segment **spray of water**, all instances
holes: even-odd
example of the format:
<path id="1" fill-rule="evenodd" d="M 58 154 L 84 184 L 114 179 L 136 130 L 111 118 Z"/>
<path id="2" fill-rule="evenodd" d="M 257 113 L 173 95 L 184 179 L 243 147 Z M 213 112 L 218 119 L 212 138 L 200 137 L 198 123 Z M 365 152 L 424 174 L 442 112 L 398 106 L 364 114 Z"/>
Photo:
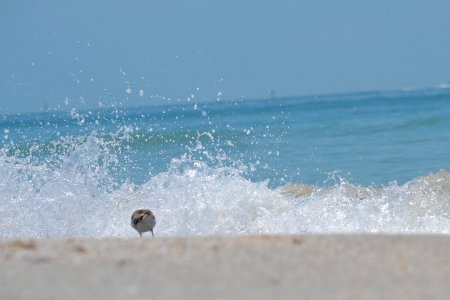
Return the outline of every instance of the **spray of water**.
<path id="1" fill-rule="evenodd" d="M 231 128 L 230 124 L 215 127 L 210 114 L 194 105 L 194 113 L 201 113 L 201 122 L 191 129 L 165 131 L 166 122 L 155 118 L 172 113 L 164 108 L 153 117 L 139 114 L 123 116 L 124 112 L 113 110 L 96 115 L 90 112 L 83 114 L 71 109 L 68 120 L 54 115 L 50 126 L 46 120 L 51 116 L 38 116 L 35 123 L 8 124 L 14 128 L 4 130 L 4 142 L 0 150 L 0 238 L 136 236 L 130 225 L 130 215 L 135 209 L 148 208 L 153 210 L 157 219 L 155 234 L 162 236 L 223 234 L 278 233 L 349 233 L 360 232 L 413 233 L 421 232 L 449 233 L 450 172 L 443 171 L 414 179 L 402 185 L 395 183 L 380 187 L 355 185 L 331 173 L 330 184 L 323 187 L 297 184 L 287 184 L 274 188 L 268 180 L 256 180 L 252 175 L 263 167 L 259 156 L 249 158 L 240 152 L 245 146 L 235 145 L 246 141 L 254 148 L 264 141 L 278 143 L 277 137 L 284 133 L 276 131 L 285 127 L 283 122 L 276 130 L 267 125 L 265 131 L 259 133 L 263 139 L 258 139 L 253 127 L 220 132 L 220 128 Z M 130 180 L 129 171 L 134 162 L 142 157 L 142 149 L 153 149 L 156 158 L 165 156 L 165 149 L 173 144 L 184 151 L 178 156 L 170 153 L 169 165 L 162 171 L 150 173 L 139 182 Z M 278 156 L 278 151 L 269 144 L 265 145 L 271 154 Z M 185 113 L 182 109 L 169 119 L 175 121 Z M 39 134 L 27 136 L 27 125 L 30 132 L 35 129 Z M 186 124 L 191 124 L 193 116 L 186 115 Z M 139 129 L 148 125 L 149 119 L 153 125 L 145 129 Z M 32 141 L 37 135 L 40 140 Z"/>
<path id="2" fill-rule="evenodd" d="M 222 152 L 212 153 L 205 148 L 204 143 L 215 140 L 211 133 L 199 133 L 197 140 L 185 154 L 171 161 L 167 171 L 152 175 L 142 184 L 114 180 L 113 174 L 121 165 L 117 148 L 130 137 L 123 130 L 109 136 L 99 135 L 93 133 L 83 137 L 61 138 L 45 146 L 33 145 L 20 151 L 5 147 L 0 150 L 0 216 L 0 238 L 131 236 L 137 235 L 129 225 L 130 213 L 137 208 L 151 208 L 157 216 L 156 235 L 163 236 L 191 235 L 268 233 L 315 233 L 360 232 L 415 233 L 419 232 L 448 233 L 450 226 L 449 210 L 450 188 L 450 172 L 443 171 L 414 179 L 400 186 L 394 183 L 384 187 L 367 187 L 354 185 L 341 179 L 329 187 L 319 187 L 304 185 L 288 185 L 277 188 L 269 188 L 268 181 L 255 182 L 247 179 L 248 168 L 241 163 L 233 165 L 217 162 L 228 158 Z"/>

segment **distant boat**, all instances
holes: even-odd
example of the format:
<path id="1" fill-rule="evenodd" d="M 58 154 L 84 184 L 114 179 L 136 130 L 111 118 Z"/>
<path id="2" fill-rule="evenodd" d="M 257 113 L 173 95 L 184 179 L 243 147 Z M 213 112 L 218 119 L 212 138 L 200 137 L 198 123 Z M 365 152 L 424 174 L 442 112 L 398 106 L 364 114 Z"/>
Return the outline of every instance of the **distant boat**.
<path id="1" fill-rule="evenodd" d="M 274 99 L 276 97 L 275 94 L 275 90 L 274 89 L 270 89 L 269 92 L 269 97 L 270 99 Z"/>

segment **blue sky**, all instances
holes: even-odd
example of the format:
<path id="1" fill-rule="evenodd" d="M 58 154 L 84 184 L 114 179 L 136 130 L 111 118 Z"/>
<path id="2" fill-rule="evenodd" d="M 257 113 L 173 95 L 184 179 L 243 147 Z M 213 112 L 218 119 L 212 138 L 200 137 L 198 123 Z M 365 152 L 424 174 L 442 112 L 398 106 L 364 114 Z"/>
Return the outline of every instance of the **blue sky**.
<path id="1" fill-rule="evenodd" d="M 47 107 L 61 109 L 76 107 L 87 108 L 119 104 L 127 106 L 206 100 L 267 97 L 272 88 L 278 96 L 284 96 L 429 87 L 450 81 L 450 1 L 389 0 L 369 1 L 247 1 L 153 0 L 113 1 L 36 1 L 2 0 L 0 6 L 0 112 L 35 111 Z"/>

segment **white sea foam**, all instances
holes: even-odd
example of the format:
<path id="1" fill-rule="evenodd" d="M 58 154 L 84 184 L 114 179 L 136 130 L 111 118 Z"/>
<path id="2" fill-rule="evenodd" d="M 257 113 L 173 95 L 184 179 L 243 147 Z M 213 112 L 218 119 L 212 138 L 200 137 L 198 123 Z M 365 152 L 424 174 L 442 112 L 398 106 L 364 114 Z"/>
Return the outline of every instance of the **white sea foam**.
<path id="1" fill-rule="evenodd" d="M 449 233 L 450 223 L 449 210 L 450 188 L 450 172 L 444 171 L 415 179 L 402 185 L 394 183 L 384 187 L 365 187 L 351 184 L 343 180 L 330 187 L 293 186 L 274 189 L 268 188 L 268 182 L 253 182 L 247 179 L 238 167 L 209 166 L 207 162 L 193 160 L 186 156 L 173 160 L 167 171 L 150 177 L 144 184 L 117 183 L 111 178 L 110 171 L 118 162 L 116 156 L 109 151 L 105 141 L 92 135 L 86 138 L 61 139 L 54 149 L 65 149 L 39 160 L 32 154 L 27 156 L 13 155 L 3 148 L 0 154 L 0 238 L 59 237 L 137 236 L 129 224 L 132 211 L 139 208 L 150 208 L 155 212 L 157 220 L 155 231 L 156 236 L 223 234 L 277 233 L 333 233 L 374 232 L 397 233 Z"/>

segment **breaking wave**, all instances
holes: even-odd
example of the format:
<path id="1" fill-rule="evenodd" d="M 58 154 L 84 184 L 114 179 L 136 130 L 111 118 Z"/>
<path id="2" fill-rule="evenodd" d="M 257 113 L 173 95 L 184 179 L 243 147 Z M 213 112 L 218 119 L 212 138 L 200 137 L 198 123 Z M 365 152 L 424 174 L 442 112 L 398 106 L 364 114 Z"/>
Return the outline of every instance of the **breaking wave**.
<path id="1" fill-rule="evenodd" d="M 44 147 L 34 145 L 27 148 L 3 147 L 0 152 L 0 238 L 31 238 L 137 236 L 129 224 L 132 211 L 139 208 L 151 208 L 157 217 L 155 236 L 166 236 L 225 234 L 236 234 L 341 233 L 449 233 L 450 172 L 444 170 L 414 179 L 402 185 L 393 182 L 386 186 L 362 186 L 353 184 L 341 178 L 334 178 L 334 184 L 321 187 L 302 184 L 290 184 L 271 189 L 268 181 L 251 181 L 246 174 L 246 167 L 238 164 L 231 166 L 210 163 L 206 160 L 199 160 L 188 154 L 172 159 L 167 171 L 151 175 L 142 183 L 138 184 L 116 178 L 115 173 L 122 168 L 115 139 L 92 134 L 84 137 L 62 138 Z"/>

